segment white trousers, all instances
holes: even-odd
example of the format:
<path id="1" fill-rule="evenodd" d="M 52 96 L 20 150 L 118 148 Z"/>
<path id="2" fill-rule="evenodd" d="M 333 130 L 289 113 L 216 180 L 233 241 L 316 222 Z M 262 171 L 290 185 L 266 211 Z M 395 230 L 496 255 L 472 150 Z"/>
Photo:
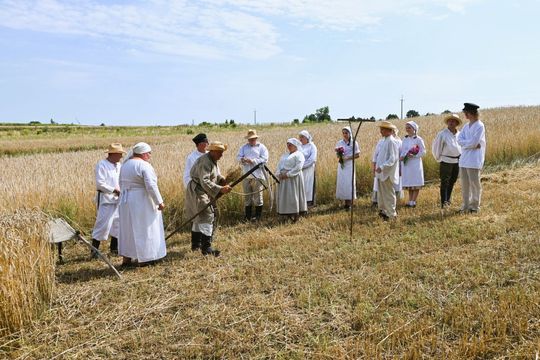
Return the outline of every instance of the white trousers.
<path id="1" fill-rule="evenodd" d="M 462 190 L 462 197 L 463 199 L 462 210 L 471 210 L 478 211 L 480 206 L 481 197 L 482 189 L 480 179 L 481 169 L 466 168 L 460 167 L 460 174 Z"/>
<path id="2" fill-rule="evenodd" d="M 109 235 L 118 238 L 119 228 L 119 219 L 118 204 L 109 204 L 105 203 L 100 205 L 97 212 L 96 221 L 92 233 L 92 239 L 100 241 L 104 241 L 108 239 Z"/>

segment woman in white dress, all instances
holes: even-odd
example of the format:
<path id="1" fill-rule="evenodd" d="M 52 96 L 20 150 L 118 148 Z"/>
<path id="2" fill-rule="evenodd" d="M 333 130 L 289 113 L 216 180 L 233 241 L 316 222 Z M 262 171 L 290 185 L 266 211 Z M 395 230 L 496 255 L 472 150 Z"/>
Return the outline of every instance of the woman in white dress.
<path id="1" fill-rule="evenodd" d="M 404 190 L 408 190 L 408 201 L 405 207 L 416 207 L 416 203 L 420 190 L 424 185 L 424 179 L 422 157 L 425 155 L 426 151 L 423 139 L 418 134 L 419 126 L 413 121 L 408 121 L 405 126 L 405 130 L 407 134 L 403 140 L 400 152 L 402 183 L 402 187 Z"/>
<path id="2" fill-rule="evenodd" d="M 287 139 L 287 146 L 288 152 L 282 156 L 278 164 L 277 173 L 281 183 L 278 185 L 277 206 L 277 212 L 281 215 L 287 215 L 296 223 L 300 214 L 307 212 L 307 203 L 304 188 L 304 182 L 302 170 L 305 161 L 303 153 L 299 150 L 302 144 L 298 139 L 294 138 Z"/>
<path id="3" fill-rule="evenodd" d="M 354 146 L 354 157 L 353 154 L 352 131 L 349 126 L 342 128 L 342 133 L 343 139 L 337 142 L 335 150 L 337 155 L 338 161 L 337 174 L 336 197 L 339 200 L 344 200 L 344 209 L 349 210 L 353 199 L 356 199 L 356 189 L 355 182 L 356 184 L 355 173 L 353 178 L 353 158 L 358 158 L 360 153 L 359 143 L 355 141 Z M 341 156 L 337 153 L 342 152 Z"/>
<path id="4" fill-rule="evenodd" d="M 152 165 L 148 162 L 151 156 L 151 147 L 145 143 L 138 143 L 133 147 L 121 169 L 119 179 L 121 192 L 119 210 L 120 223 L 119 236 L 119 255 L 123 256 L 123 265 L 129 265 L 136 261 L 141 265 L 151 264 L 166 255 L 166 248 L 162 216 L 161 212 L 165 206 L 157 184 L 157 177 Z"/>
<path id="5" fill-rule="evenodd" d="M 304 179 L 304 187 L 308 206 L 314 206 L 315 204 L 316 185 L 315 172 L 315 167 L 317 159 L 317 148 L 313 142 L 312 137 L 307 130 L 304 130 L 299 133 L 299 139 L 302 145 L 300 149 L 304 156 L 305 160 L 302 171 Z"/>

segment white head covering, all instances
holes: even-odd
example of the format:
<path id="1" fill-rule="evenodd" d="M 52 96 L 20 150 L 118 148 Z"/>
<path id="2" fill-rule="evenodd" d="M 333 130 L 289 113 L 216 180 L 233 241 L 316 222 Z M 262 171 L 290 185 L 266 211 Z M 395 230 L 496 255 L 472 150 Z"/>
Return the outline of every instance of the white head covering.
<path id="1" fill-rule="evenodd" d="M 348 144 L 349 146 L 353 138 L 352 137 L 352 130 L 350 126 L 346 126 L 342 128 L 342 131 L 345 130 L 349 133 L 349 142 Z"/>
<path id="2" fill-rule="evenodd" d="M 310 142 L 312 141 L 312 137 L 308 131 L 306 130 L 302 130 L 303 131 L 299 132 L 299 135 L 304 136 L 308 141 L 309 142 Z"/>
<path id="3" fill-rule="evenodd" d="M 410 121 L 406 122 L 406 126 L 407 124 L 410 125 L 414 130 L 416 135 L 417 133 L 418 135 L 419 128 L 418 124 L 413 121 Z"/>
<path id="4" fill-rule="evenodd" d="M 289 138 L 286 142 L 293 145 L 298 148 L 296 149 L 301 149 L 302 143 L 296 138 Z"/>
<path id="5" fill-rule="evenodd" d="M 139 142 L 132 147 L 128 153 L 127 158 L 128 159 L 132 159 L 134 154 L 142 154 L 146 153 L 151 152 L 151 146 L 144 142 Z"/>

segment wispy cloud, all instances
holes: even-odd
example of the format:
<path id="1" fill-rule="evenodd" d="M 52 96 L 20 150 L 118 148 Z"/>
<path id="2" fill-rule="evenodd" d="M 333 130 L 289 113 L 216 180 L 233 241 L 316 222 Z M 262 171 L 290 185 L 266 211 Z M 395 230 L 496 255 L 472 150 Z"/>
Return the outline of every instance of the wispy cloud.
<path id="1" fill-rule="evenodd" d="M 116 2 L 92 0 L 0 0 L 0 26 L 43 32 L 78 35 L 111 39 L 145 51 L 199 58 L 225 58 L 237 56 L 246 58 L 265 59 L 281 52 L 278 29 L 274 24 L 281 20 L 309 27 L 318 27 L 333 30 L 352 30 L 363 27 L 376 25 L 386 16 L 406 13 L 420 15 L 437 9 L 437 16 L 450 12 L 462 11 L 468 3 L 479 0 L 378 0 L 335 0 L 330 3 L 318 0 L 202 0 L 198 1 L 178 0 L 156 0 L 125 2 Z"/>

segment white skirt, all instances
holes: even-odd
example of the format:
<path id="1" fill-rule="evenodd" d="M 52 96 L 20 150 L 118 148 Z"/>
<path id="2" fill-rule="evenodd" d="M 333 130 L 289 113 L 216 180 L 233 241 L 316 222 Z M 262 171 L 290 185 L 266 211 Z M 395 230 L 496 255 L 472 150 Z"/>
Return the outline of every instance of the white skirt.
<path id="1" fill-rule="evenodd" d="M 100 205 L 98 209 L 95 224 L 92 233 L 92 238 L 99 241 L 103 241 L 107 240 L 109 236 L 118 238 L 119 234 L 119 219 L 118 204 L 109 204 L 105 203 Z"/>
<path id="2" fill-rule="evenodd" d="M 166 255 L 166 247 L 164 235 L 164 230 L 161 211 L 157 210 L 157 206 L 148 195 L 145 189 L 140 188 L 122 192 L 119 208 L 120 224 L 118 247 L 119 255 L 135 259 L 141 262 L 153 261 L 162 258 Z"/>
<path id="3" fill-rule="evenodd" d="M 307 202 L 304 189 L 304 183 L 302 173 L 298 174 L 300 175 L 294 177 L 280 180 L 280 184 L 278 184 L 278 189 L 276 202 L 277 204 L 277 213 L 282 215 L 291 214 L 299 214 L 307 211 Z"/>
<path id="4" fill-rule="evenodd" d="M 353 175 L 352 168 L 352 160 L 347 160 L 344 164 L 343 169 L 340 163 L 339 165 L 338 163 L 337 174 L 336 198 L 339 200 L 349 200 L 356 199 L 356 185 L 355 187 L 356 180 L 354 175 L 354 180 L 350 179 Z M 351 181 L 353 181 L 353 186 L 351 189 Z M 354 193 L 353 198 L 351 198 L 351 193 Z"/>
<path id="5" fill-rule="evenodd" d="M 304 179 L 304 186 L 306 201 L 310 202 L 314 200 L 315 194 L 315 165 L 313 165 L 309 167 L 302 170 L 303 175 Z"/>

